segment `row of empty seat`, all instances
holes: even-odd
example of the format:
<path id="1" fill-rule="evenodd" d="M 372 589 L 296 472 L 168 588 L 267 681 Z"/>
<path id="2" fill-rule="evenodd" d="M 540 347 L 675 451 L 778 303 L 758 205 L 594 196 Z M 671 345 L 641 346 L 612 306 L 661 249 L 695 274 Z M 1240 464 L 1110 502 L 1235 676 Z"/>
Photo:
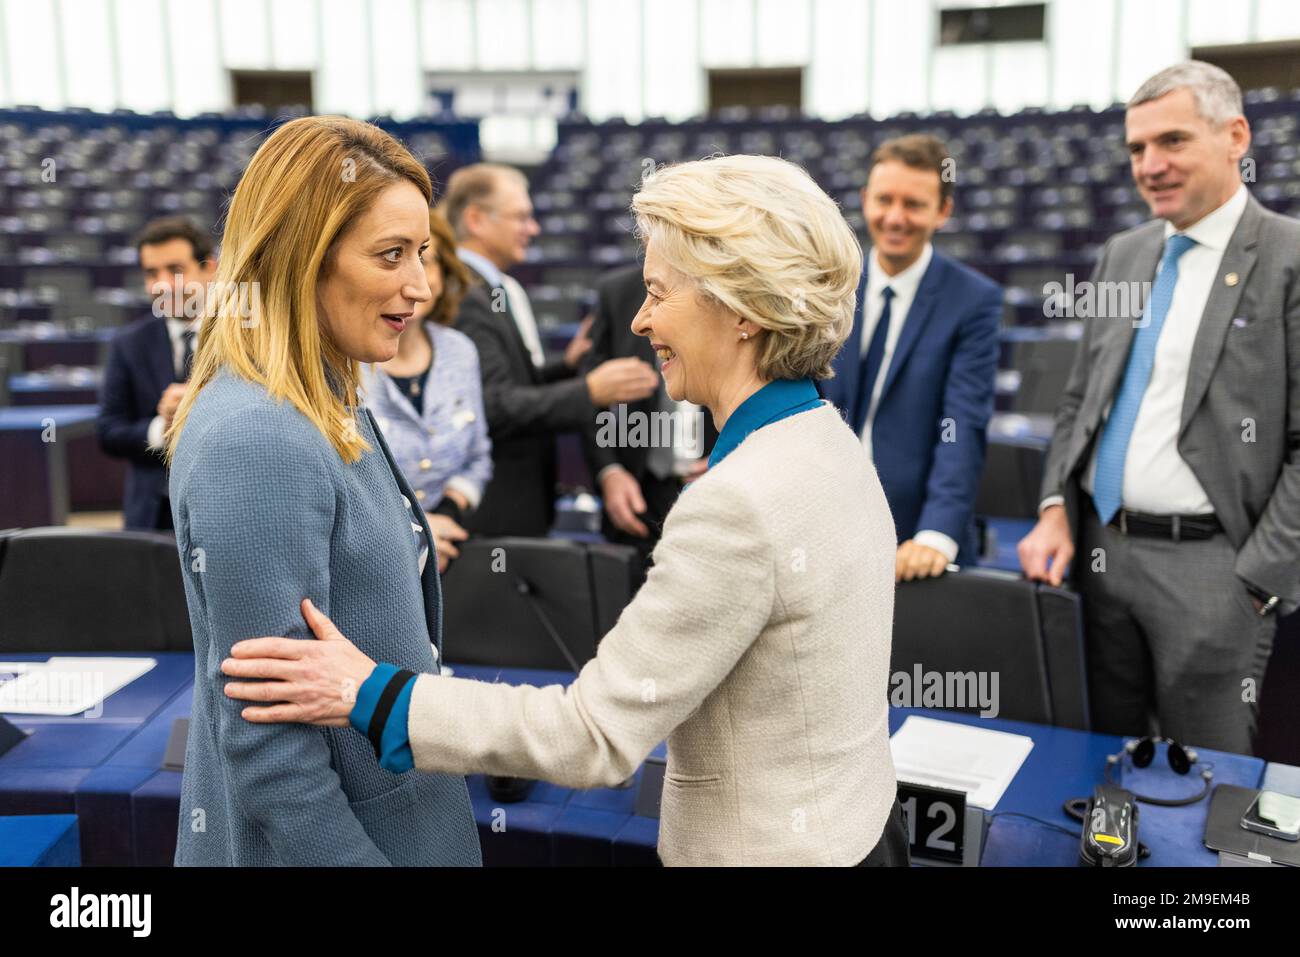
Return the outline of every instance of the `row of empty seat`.
<path id="1" fill-rule="evenodd" d="M 19 321 L 86 320 L 100 326 L 117 326 L 148 310 L 149 300 L 140 289 L 134 235 L 153 217 L 182 214 L 218 234 L 226 204 L 251 156 L 283 116 L 271 118 L 246 111 L 181 120 L 169 114 L 148 116 L 16 109 L 0 111 L 0 247 L 0 329 Z M 389 122 L 380 123 L 400 138 L 442 181 L 458 166 L 479 159 L 477 124 L 466 122 Z"/>
<path id="2" fill-rule="evenodd" d="M 1145 221 L 1150 214 L 1133 186 L 1125 144 L 1123 108 L 1099 111 L 1082 108 L 1053 113 L 1032 109 L 1007 117 L 988 111 L 967 117 L 904 114 L 881 121 L 862 116 L 834 122 L 802 118 L 787 110 L 733 111 L 731 116 L 677 123 L 651 119 L 633 126 L 619 121 L 561 123 L 554 153 L 533 174 L 533 197 L 543 229 L 522 278 L 544 304 L 538 311 L 540 322 L 568 322 L 582 307 L 582 297 L 600 270 L 632 261 L 638 252 L 628 208 L 634 189 L 655 166 L 722 153 L 754 152 L 779 155 L 805 166 L 823 188 L 838 200 L 863 241 L 867 235 L 858 200 L 873 149 L 886 139 L 911 132 L 929 132 L 945 140 L 953 157 L 957 189 L 954 215 L 936 239 L 936 245 L 1008 286 L 1009 323 L 1045 322 L 1044 285 L 1072 273 L 1085 278 L 1107 236 Z M 1243 166 L 1243 176 L 1262 203 L 1281 212 L 1300 215 L 1300 147 L 1296 146 L 1300 96 L 1267 91 L 1246 98 L 1253 135 L 1252 151 Z"/>
<path id="3" fill-rule="evenodd" d="M 179 560 L 174 539 L 164 534 L 47 528 L 0 533 L 0 653 L 153 652 L 188 651 L 192 646 Z M 897 591 L 892 672 L 909 675 L 931 672 L 998 675 L 998 713 L 1003 717 L 1084 729 L 1089 727 L 1080 612 L 1077 595 L 993 571 L 975 570 L 902 585 Z M 595 655 L 598 641 L 612 628 L 640 582 L 639 565 L 631 548 L 560 540 L 484 539 L 468 541 L 444 578 L 444 657 L 452 663 L 575 671 Z M 980 710 L 975 700 L 961 710 Z"/>

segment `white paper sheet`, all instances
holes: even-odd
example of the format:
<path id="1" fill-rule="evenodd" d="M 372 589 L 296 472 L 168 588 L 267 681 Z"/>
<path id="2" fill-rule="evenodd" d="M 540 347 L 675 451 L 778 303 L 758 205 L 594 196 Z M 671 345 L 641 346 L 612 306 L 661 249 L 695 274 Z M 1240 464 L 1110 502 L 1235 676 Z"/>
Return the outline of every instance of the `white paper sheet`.
<path id="1" fill-rule="evenodd" d="M 891 749 L 898 779 L 907 782 L 964 791 L 969 804 L 989 810 L 993 810 L 1033 747 L 1033 740 L 1026 736 L 912 715 L 906 718 L 903 724 L 891 738 Z"/>
<path id="2" fill-rule="evenodd" d="M 98 708 L 107 697 L 155 667 L 157 661 L 151 658 L 73 657 L 52 657 L 46 662 L 0 663 L 0 672 L 21 672 L 15 677 L 0 683 L 0 713 L 70 716 Z"/>

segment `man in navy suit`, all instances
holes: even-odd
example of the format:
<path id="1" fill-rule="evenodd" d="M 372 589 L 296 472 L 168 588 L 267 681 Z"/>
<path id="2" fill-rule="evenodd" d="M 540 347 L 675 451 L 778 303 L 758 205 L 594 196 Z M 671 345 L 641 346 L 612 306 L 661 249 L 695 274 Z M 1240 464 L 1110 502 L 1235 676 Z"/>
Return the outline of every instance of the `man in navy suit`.
<path id="1" fill-rule="evenodd" d="M 162 456 L 162 438 L 185 392 L 207 285 L 215 278 L 216 262 L 212 238 L 184 217 L 169 217 L 149 223 L 136 241 L 146 290 L 154 297 L 153 315 L 126 326 L 114 339 L 103 377 L 97 433 L 105 453 L 129 461 L 123 508 L 126 529 L 172 529 L 166 470 Z"/>
<path id="2" fill-rule="evenodd" d="M 974 562 L 978 549 L 972 516 L 985 455 L 986 427 L 992 411 L 1003 297 L 1001 288 L 986 277 L 934 251 L 930 239 L 950 215 L 953 207 L 952 161 L 939 139 L 918 133 L 887 141 L 876 150 L 861 202 L 874 247 L 866 254 L 853 330 L 834 363 L 835 377 L 823 383 L 823 391 L 860 435 L 876 467 L 894 517 L 898 538 L 897 581 L 941 575 L 951 561 Z"/>

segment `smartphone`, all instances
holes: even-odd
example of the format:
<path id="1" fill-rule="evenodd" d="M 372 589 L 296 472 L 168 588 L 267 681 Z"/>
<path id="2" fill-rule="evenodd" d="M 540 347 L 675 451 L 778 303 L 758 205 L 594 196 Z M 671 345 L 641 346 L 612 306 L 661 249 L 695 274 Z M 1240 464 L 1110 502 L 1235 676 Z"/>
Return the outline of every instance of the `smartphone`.
<path id="1" fill-rule="evenodd" d="M 1241 819 L 1241 826 L 1245 829 L 1290 841 L 1300 840 L 1300 797 L 1264 790 L 1258 794 Z"/>

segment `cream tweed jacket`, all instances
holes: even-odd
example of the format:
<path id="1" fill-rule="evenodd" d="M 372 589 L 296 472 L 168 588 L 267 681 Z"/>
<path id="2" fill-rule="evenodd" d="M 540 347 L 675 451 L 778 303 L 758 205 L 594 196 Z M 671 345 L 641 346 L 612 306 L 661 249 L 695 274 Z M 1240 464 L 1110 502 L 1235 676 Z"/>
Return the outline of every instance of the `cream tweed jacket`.
<path id="1" fill-rule="evenodd" d="M 896 780 L 888 741 L 887 690 L 894 593 L 895 531 L 882 488 L 859 440 L 829 403 L 758 428 L 722 461 L 685 490 L 667 518 L 647 580 L 570 687 L 518 687 L 423 674 L 413 688 L 408 724 L 414 762 L 419 771 L 512 775 L 576 787 L 612 786 L 628 778 L 659 741 L 669 742 L 657 849 L 665 865 L 854 865 L 876 845 L 896 796 Z"/>

